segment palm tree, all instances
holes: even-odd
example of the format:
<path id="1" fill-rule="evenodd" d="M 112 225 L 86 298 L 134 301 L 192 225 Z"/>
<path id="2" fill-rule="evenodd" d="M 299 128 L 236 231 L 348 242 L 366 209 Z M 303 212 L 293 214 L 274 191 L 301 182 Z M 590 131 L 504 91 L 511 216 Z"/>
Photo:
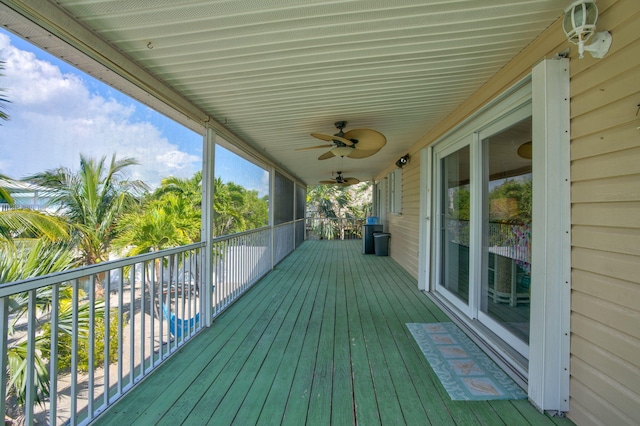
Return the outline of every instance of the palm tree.
<path id="1" fill-rule="evenodd" d="M 312 227 L 313 231 L 323 239 L 331 239 L 335 238 L 337 233 L 342 234 L 342 226 L 337 222 L 341 219 L 345 217 L 344 209 L 351 203 L 351 193 L 344 187 L 333 185 L 319 185 L 311 187 L 307 193 L 307 204 L 310 206 L 309 211 L 315 213 L 319 221 L 314 221 Z"/>
<path id="2" fill-rule="evenodd" d="M 113 247 L 119 250 L 126 256 L 133 256 L 188 244 L 199 241 L 201 225 L 201 198 L 199 187 L 201 180 L 201 175 L 199 171 L 192 179 L 184 179 L 171 177 L 163 179 L 160 187 L 138 208 L 122 216 L 117 228 L 118 235 L 113 241 Z M 153 265 L 156 282 L 160 279 L 161 260 L 156 258 Z M 174 262 L 169 262 L 171 277 L 173 273 Z M 199 280 L 198 266 L 194 269 L 196 273 L 195 282 Z M 154 306 L 155 315 L 159 317 L 158 307 Z M 149 279 L 144 282 L 149 283 Z"/>
<path id="3" fill-rule="evenodd" d="M 32 238 L 38 238 L 43 237 L 51 241 L 65 240 L 69 238 L 68 226 L 63 221 L 56 217 L 45 213 L 27 209 L 8 209 L 10 210 L 0 211 L 0 245 L 13 244 L 15 239 Z M 0 175 L 0 198 L 13 207 L 14 202 L 8 189 L 3 187 L 3 183 L 12 181 L 12 179 L 4 175 Z"/>
<path id="4" fill-rule="evenodd" d="M 142 181 L 125 179 L 125 169 L 139 163 L 134 158 L 125 158 L 116 160 L 115 153 L 107 165 L 105 156 L 97 160 L 80 155 L 80 171 L 74 172 L 67 168 L 61 167 L 30 176 L 26 180 L 51 189 L 53 193 L 52 204 L 59 206 L 59 214 L 67 220 L 73 228 L 78 248 L 82 255 L 82 264 L 87 265 L 96 264 L 108 259 L 110 245 L 116 234 L 116 225 L 119 218 L 136 204 L 140 194 L 147 190 L 147 186 Z"/>
<path id="5" fill-rule="evenodd" d="M 0 258 L 0 284 L 16 281 L 28 278 L 66 270 L 75 266 L 73 251 L 67 242 L 51 243 L 43 238 L 29 244 L 8 245 L 3 248 Z M 19 404 L 23 405 L 26 399 L 27 377 L 27 340 L 18 338 L 7 347 L 8 367 L 8 391 L 15 395 Z M 49 394 L 49 373 L 46 365 L 51 343 L 51 328 L 40 329 L 36 337 L 35 380 L 36 389 L 35 402 L 42 403 Z M 9 314 L 12 319 L 9 329 L 9 335 L 14 334 L 16 324 L 28 311 L 28 293 L 19 293 L 10 297 Z M 70 291 L 63 290 L 60 295 L 59 329 L 58 333 L 72 333 L 72 304 L 62 302 L 71 297 Z M 52 296 L 51 287 L 44 287 L 37 290 L 36 307 L 39 316 L 45 316 L 51 311 Z M 79 334 L 88 335 L 88 304 L 84 303 L 79 313 Z M 96 312 L 99 313 L 102 305 L 98 303 Z"/>
<path id="6" fill-rule="evenodd" d="M 157 199 L 168 193 L 178 194 L 183 198 L 190 201 L 196 209 L 201 209 L 202 199 L 202 171 L 198 171 L 189 179 L 170 176 L 162 179 L 160 187 L 154 192 L 153 197 Z"/>

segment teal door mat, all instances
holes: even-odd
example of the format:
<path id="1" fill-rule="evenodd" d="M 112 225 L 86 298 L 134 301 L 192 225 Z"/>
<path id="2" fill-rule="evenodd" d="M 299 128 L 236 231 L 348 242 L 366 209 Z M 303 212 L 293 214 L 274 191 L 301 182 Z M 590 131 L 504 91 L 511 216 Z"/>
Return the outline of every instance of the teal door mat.
<path id="1" fill-rule="evenodd" d="M 453 323 L 408 323 L 407 326 L 431 366 L 452 400 L 489 400 L 512 399 L 524 399 L 528 396 L 517 384 Z"/>

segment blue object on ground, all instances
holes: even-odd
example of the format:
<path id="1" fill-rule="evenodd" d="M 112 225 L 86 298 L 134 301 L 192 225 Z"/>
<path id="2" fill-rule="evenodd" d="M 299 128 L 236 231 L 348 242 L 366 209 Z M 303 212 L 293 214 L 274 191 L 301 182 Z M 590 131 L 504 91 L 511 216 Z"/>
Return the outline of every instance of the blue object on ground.
<path id="1" fill-rule="evenodd" d="M 172 335 L 177 338 L 181 337 L 183 333 L 187 333 L 195 328 L 195 327 L 199 322 L 200 314 L 199 312 L 193 317 L 188 320 L 177 318 L 173 312 L 169 313 L 169 307 L 163 302 L 162 308 L 165 319 L 167 319 L 169 323 L 169 328 Z"/>

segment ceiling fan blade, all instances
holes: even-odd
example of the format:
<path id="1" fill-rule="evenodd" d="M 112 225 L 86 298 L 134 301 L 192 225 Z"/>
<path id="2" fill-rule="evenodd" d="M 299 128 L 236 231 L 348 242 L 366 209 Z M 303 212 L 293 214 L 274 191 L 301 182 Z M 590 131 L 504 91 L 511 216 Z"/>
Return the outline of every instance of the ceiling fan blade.
<path id="1" fill-rule="evenodd" d="M 327 152 L 318 157 L 318 160 L 325 160 L 331 158 L 333 158 L 335 155 L 330 151 Z"/>
<path id="2" fill-rule="evenodd" d="M 322 180 L 324 181 L 319 181 L 319 184 L 336 184 L 336 181 L 332 180 Z"/>
<path id="3" fill-rule="evenodd" d="M 354 129 L 345 133 L 344 137 L 348 139 L 354 139 L 358 141 L 355 145 L 356 149 L 369 151 L 374 150 L 378 150 L 386 144 L 386 137 L 381 133 L 377 131 L 369 129 Z"/>
<path id="4" fill-rule="evenodd" d="M 351 153 L 346 157 L 356 159 L 366 158 L 375 154 L 379 151 L 378 149 L 374 150 L 367 150 L 353 149 Z"/>
<path id="5" fill-rule="evenodd" d="M 333 147 L 329 145 L 321 145 L 319 146 L 308 147 L 302 148 L 298 148 L 294 150 L 297 151 L 301 151 L 317 149 L 322 148 L 329 149 Z"/>
<path id="6" fill-rule="evenodd" d="M 347 146 L 352 146 L 353 142 L 343 137 L 333 135 L 329 135 L 320 133 L 311 133 L 311 137 L 312 136 L 316 138 L 330 142 L 335 141 L 333 140 L 341 142 Z"/>
<path id="7" fill-rule="evenodd" d="M 343 184 L 347 185 L 351 185 L 355 184 L 360 183 L 360 180 L 356 178 L 350 177 L 348 177 L 343 179 Z"/>

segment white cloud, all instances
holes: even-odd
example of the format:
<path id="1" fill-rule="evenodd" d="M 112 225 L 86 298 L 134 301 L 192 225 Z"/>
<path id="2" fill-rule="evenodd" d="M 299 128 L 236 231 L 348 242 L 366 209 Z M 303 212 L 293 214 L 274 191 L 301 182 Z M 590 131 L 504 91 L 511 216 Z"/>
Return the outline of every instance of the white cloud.
<path id="1" fill-rule="evenodd" d="M 118 158 L 135 157 L 141 164 L 130 169 L 131 177 L 142 180 L 155 187 L 161 178 L 169 175 L 189 177 L 200 168 L 201 157 L 186 152 L 163 136 L 156 126 L 138 118 L 135 104 L 104 97 L 89 90 L 88 85 L 80 75 L 65 73 L 51 63 L 37 58 L 33 53 L 21 50 L 11 45 L 9 36 L 0 33 L 0 59 L 5 61 L 5 69 L 0 80 L 0 86 L 11 103 L 5 106 L 11 120 L 0 124 L 0 173 L 17 178 L 60 166 L 77 169 L 80 153 L 96 158 L 116 154 Z"/>

